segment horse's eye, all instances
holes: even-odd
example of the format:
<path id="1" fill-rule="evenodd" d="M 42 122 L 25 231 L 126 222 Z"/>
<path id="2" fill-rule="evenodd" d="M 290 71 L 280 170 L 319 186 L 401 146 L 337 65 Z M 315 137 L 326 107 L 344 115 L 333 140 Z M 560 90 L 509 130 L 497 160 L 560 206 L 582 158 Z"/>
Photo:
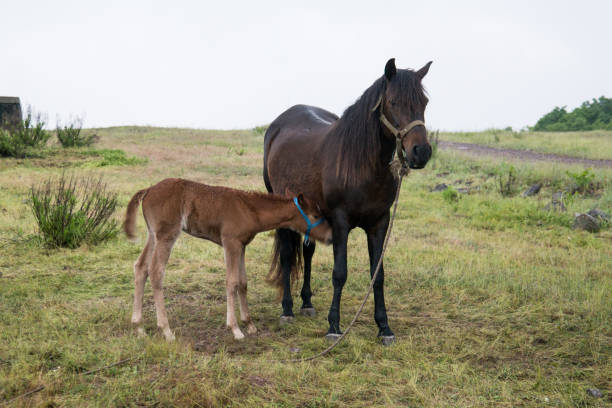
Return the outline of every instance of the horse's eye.
<path id="1" fill-rule="evenodd" d="M 391 106 L 396 106 L 396 104 L 395 100 L 391 100 L 390 102 Z"/>

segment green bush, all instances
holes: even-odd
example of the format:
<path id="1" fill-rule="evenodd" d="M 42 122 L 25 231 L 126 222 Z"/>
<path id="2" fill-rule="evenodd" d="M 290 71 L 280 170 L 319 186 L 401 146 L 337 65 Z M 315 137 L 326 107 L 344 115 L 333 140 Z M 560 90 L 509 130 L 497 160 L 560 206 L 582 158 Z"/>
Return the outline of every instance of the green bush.
<path id="1" fill-rule="evenodd" d="M 40 234 L 47 245 L 57 247 L 77 248 L 84 242 L 91 244 L 96 244 L 116 236 L 118 229 L 117 221 L 111 218 L 117 206 L 117 195 L 107 191 L 106 186 L 101 179 L 79 178 L 73 176 L 68 178 L 63 174 L 55 183 L 50 179 L 39 187 L 32 186 L 30 205 L 39 227 Z"/>
<path id="2" fill-rule="evenodd" d="M 56 134 L 60 143 L 64 148 L 73 147 L 91 146 L 97 138 L 96 134 L 88 135 L 84 135 L 81 133 L 82 129 L 82 120 L 78 118 L 61 127 L 59 120 L 57 121 Z"/>
<path id="3" fill-rule="evenodd" d="M 588 168 L 581 172 L 576 172 L 566 171 L 566 173 L 571 180 L 573 181 L 576 186 L 578 192 L 583 193 L 587 192 L 592 185 L 593 180 L 594 182 L 595 174 Z"/>
<path id="4" fill-rule="evenodd" d="M 498 190 L 500 194 L 504 197 L 509 197 L 515 195 L 518 190 L 517 187 L 517 178 L 516 169 L 511 165 L 502 165 L 498 170 L 497 174 Z"/>
<path id="5" fill-rule="evenodd" d="M 92 156 L 96 156 L 101 157 L 100 161 L 95 162 L 95 167 L 115 166 L 130 165 L 134 165 L 145 164 L 148 160 L 145 158 L 140 158 L 133 156 L 128 156 L 123 150 L 115 149 L 93 149 L 84 152 L 85 155 Z"/>
<path id="6" fill-rule="evenodd" d="M 50 136 L 49 132 L 45 128 L 46 124 L 41 114 L 34 115 L 30 106 L 27 111 L 26 118 L 16 127 L 10 130 L 0 130 L 0 156 L 22 158 L 33 154 L 36 150 L 44 148 Z"/>

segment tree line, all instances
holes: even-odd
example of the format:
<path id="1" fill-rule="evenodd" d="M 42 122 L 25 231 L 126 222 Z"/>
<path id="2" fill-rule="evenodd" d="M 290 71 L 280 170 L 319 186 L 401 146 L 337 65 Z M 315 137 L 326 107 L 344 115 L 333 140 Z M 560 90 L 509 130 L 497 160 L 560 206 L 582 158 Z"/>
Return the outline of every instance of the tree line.
<path id="1" fill-rule="evenodd" d="M 602 97 L 583 102 L 581 105 L 570 112 L 567 111 L 565 106 L 561 107 L 556 107 L 550 112 L 545 115 L 530 129 L 536 131 L 572 131 L 595 130 L 612 130 L 612 99 L 608 98 Z"/>

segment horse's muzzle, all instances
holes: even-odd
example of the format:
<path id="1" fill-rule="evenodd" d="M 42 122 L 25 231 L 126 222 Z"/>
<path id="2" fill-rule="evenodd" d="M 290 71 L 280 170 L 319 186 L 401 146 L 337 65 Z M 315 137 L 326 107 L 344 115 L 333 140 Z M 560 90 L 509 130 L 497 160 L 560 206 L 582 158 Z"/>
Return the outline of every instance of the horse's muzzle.
<path id="1" fill-rule="evenodd" d="M 430 144 L 426 143 L 421 145 L 415 145 L 412 149 L 409 161 L 409 167 L 412 169 L 423 169 L 431 157 L 432 153 L 432 149 Z"/>

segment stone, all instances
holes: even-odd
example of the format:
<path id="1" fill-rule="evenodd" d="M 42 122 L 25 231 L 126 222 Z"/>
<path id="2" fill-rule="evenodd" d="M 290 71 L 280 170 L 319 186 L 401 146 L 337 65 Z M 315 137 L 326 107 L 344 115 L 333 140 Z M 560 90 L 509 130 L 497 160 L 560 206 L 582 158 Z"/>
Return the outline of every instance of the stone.
<path id="1" fill-rule="evenodd" d="M 462 187 L 458 187 L 456 191 L 461 194 L 468 194 L 470 193 L 470 189 L 468 188 Z"/>
<path id="2" fill-rule="evenodd" d="M 592 233 L 598 232 L 600 229 L 600 222 L 595 218 L 588 214 L 576 214 L 573 226 L 573 229 L 585 230 Z"/>
<path id="3" fill-rule="evenodd" d="M 444 183 L 440 183 L 442 184 L 437 184 L 431 191 L 433 192 L 437 192 L 446 190 L 448 187 L 448 185 Z"/>
<path id="4" fill-rule="evenodd" d="M 540 192 L 542 185 L 541 183 L 536 183 L 529 187 L 522 195 L 524 197 L 528 197 L 536 195 Z"/>
<path id="5" fill-rule="evenodd" d="M 589 395 L 595 398 L 601 398 L 603 395 L 601 391 L 599 389 L 595 388 L 590 388 L 586 390 L 588 395 Z"/>
<path id="6" fill-rule="evenodd" d="M 564 193 L 563 191 L 558 191 L 552 195 L 552 199 L 550 203 L 545 206 L 545 210 L 550 211 L 566 211 L 566 208 L 563 201 Z"/>
<path id="7" fill-rule="evenodd" d="M 593 208 L 587 212 L 587 214 L 599 220 L 600 221 L 604 221 L 609 222 L 611 218 L 610 215 L 603 211 L 597 208 Z"/>

